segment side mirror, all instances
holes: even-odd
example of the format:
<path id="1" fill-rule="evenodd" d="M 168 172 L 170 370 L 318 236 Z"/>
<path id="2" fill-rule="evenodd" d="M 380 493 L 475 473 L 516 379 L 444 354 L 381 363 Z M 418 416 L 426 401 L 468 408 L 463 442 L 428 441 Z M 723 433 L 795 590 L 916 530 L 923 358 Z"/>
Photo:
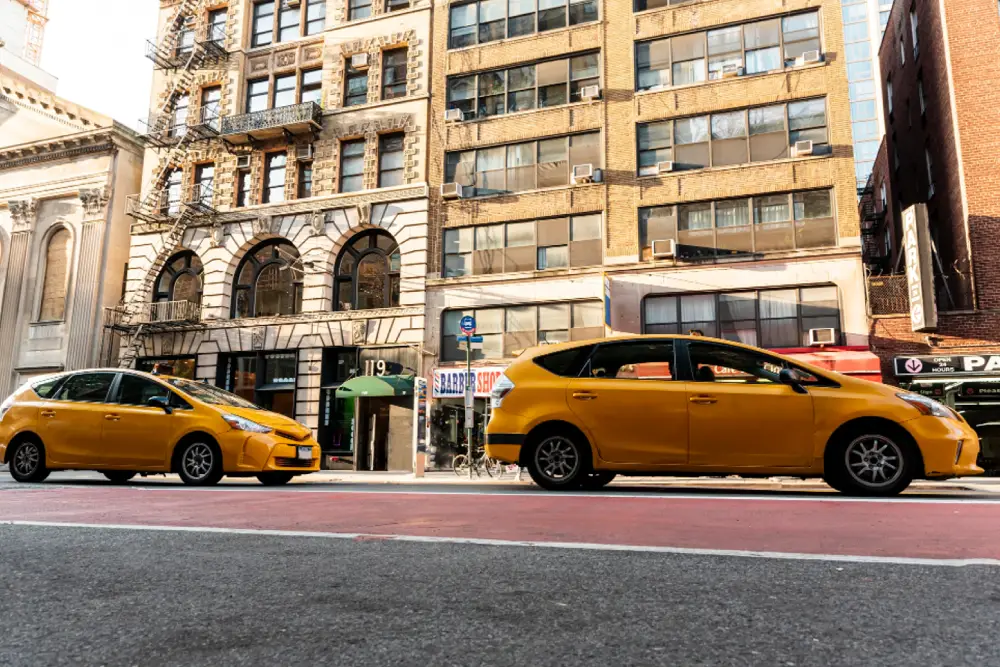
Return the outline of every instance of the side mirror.
<path id="1" fill-rule="evenodd" d="M 802 382 L 803 379 L 800 373 L 794 369 L 785 368 L 780 371 L 779 376 L 779 381 L 783 384 L 788 385 L 797 393 L 804 394 L 808 393 Z"/>
<path id="2" fill-rule="evenodd" d="M 148 399 L 147 404 L 152 407 L 157 407 L 162 409 L 167 414 L 172 414 L 173 408 L 168 404 L 168 399 L 162 396 L 153 396 Z"/>

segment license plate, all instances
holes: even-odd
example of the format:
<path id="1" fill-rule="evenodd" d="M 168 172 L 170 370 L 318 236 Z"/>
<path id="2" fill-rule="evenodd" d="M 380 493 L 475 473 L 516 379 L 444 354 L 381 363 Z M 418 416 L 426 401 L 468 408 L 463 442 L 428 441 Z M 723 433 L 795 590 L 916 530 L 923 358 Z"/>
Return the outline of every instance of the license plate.
<path id="1" fill-rule="evenodd" d="M 313 457 L 313 450 L 312 446 L 298 446 L 297 449 L 297 459 L 307 459 L 311 460 Z"/>

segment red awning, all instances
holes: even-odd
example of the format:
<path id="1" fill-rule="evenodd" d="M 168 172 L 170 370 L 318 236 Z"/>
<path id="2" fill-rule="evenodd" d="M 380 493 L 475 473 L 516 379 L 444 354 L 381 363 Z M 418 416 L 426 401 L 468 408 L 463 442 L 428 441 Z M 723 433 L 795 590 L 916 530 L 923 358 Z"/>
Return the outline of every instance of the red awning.
<path id="1" fill-rule="evenodd" d="M 825 369 L 882 383 L 881 368 L 881 362 L 878 356 L 869 351 L 847 350 L 818 350 L 809 352 L 787 354 L 788 357 Z"/>

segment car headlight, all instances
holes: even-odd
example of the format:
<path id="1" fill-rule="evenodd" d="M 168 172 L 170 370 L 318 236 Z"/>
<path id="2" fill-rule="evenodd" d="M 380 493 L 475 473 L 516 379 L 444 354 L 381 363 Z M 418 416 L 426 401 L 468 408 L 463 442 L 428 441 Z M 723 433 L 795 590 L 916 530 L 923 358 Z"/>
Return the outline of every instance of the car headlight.
<path id="1" fill-rule="evenodd" d="M 6 414 L 14 404 L 14 395 L 10 395 L 0 406 L 0 421 L 1 423 Z"/>
<path id="2" fill-rule="evenodd" d="M 248 419 L 227 413 L 223 413 L 222 417 L 233 429 L 256 433 L 270 433 L 272 429 Z"/>
<path id="3" fill-rule="evenodd" d="M 941 403 L 925 396 L 919 394 L 909 393 L 896 393 L 897 397 L 911 405 L 923 414 L 948 419 L 957 419 L 956 415 L 948 407 Z"/>

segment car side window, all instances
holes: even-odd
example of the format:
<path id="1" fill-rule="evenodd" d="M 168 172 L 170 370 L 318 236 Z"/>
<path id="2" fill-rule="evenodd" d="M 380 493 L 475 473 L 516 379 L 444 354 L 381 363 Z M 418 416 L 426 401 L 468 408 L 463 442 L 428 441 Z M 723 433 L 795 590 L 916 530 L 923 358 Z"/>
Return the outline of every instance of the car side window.
<path id="1" fill-rule="evenodd" d="M 691 342 L 688 346 L 694 382 L 709 382 L 747 384 L 779 384 L 779 374 L 781 370 L 790 366 L 782 360 L 740 348 L 709 343 Z M 807 374 L 807 380 L 815 381 L 814 377 Z"/>
<path id="2" fill-rule="evenodd" d="M 599 345 L 585 368 L 584 377 L 644 380 L 674 380 L 674 340 L 654 340 L 633 342 L 607 343 Z"/>
<path id="3" fill-rule="evenodd" d="M 102 403 L 107 402 L 109 390 L 115 377 L 115 373 L 107 372 L 100 372 L 96 373 L 80 373 L 67 378 L 60 388 L 55 396 L 55 400 Z"/>
<path id="4" fill-rule="evenodd" d="M 124 373 L 120 380 L 117 400 L 115 402 L 124 405 L 130 405 L 147 406 L 150 398 L 159 397 L 169 400 L 173 392 L 161 384 L 138 375 Z"/>
<path id="5" fill-rule="evenodd" d="M 59 385 L 64 379 L 63 375 L 58 377 L 49 379 L 35 384 L 32 388 L 39 397 L 44 399 L 48 399 L 52 397 Z"/>

